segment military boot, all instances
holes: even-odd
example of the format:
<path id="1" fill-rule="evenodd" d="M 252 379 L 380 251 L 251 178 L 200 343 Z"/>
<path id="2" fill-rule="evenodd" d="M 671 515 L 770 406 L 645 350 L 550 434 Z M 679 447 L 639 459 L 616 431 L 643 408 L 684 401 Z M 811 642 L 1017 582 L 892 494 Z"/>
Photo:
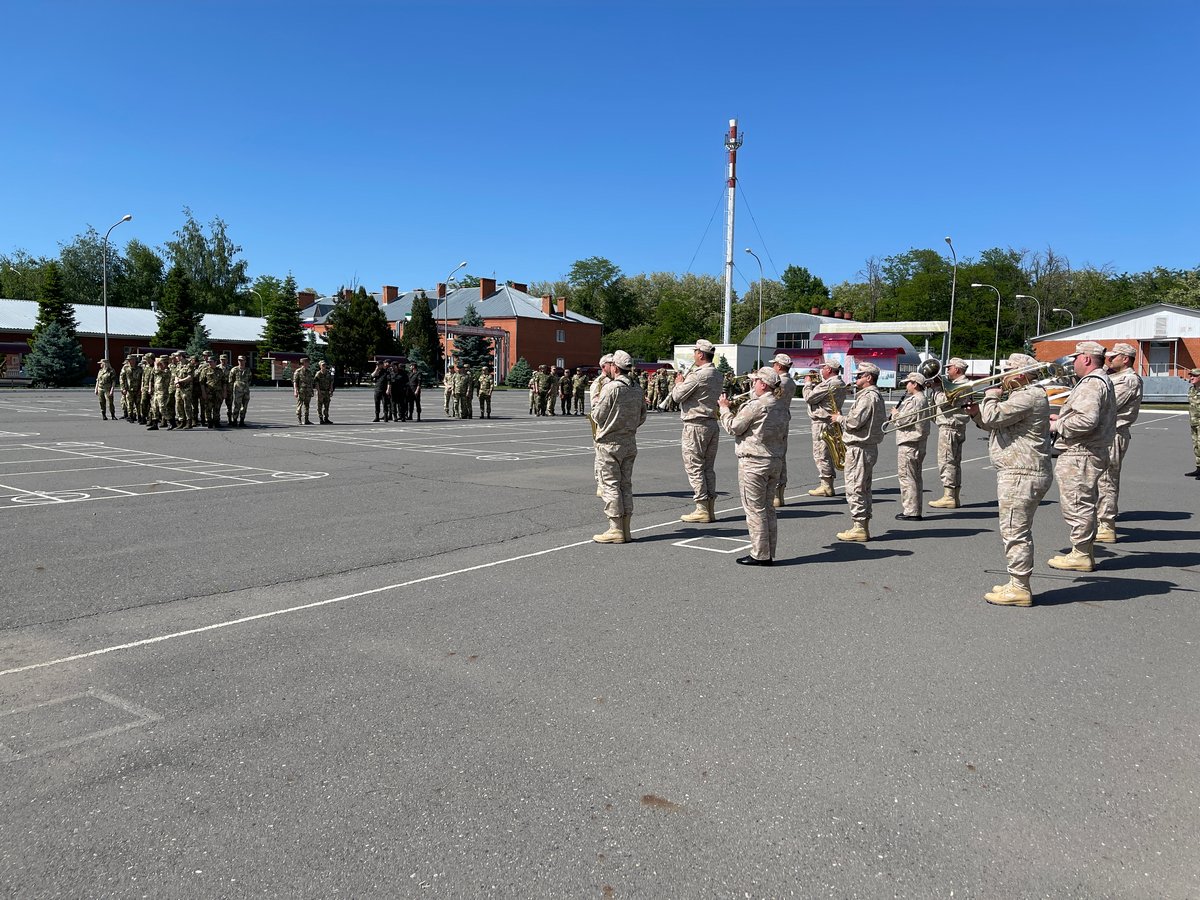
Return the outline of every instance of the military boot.
<path id="1" fill-rule="evenodd" d="M 785 506 L 785 486 L 780 485 L 777 490 L 772 502 L 773 507 L 777 508 L 781 508 Z"/>
<path id="2" fill-rule="evenodd" d="M 959 490 L 954 488 L 947 488 L 944 488 L 943 496 L 937 500 L 930 501 L 928 505 L 933 508 L 948 509 L 954 509 L 959 507 Z"/>
<path id="3" fill-rule="evenodd" d="M 1023 607 L 1028 607 L 1032 605 L 1032 598 L 1029 576 L 1012 576 L 1008 584 L 995 587 L 992 592 L 985 594 L 985 600 L 989 603 L 996 605 L 1007 605 Z"/>
<path id="4" fill-rule="evenodd" d="M 867 522 L 855 522 L 849 530 L 837 533 L 837 538 L 842 541 L 859 542 L 868 542 L 870 538 Z"/>
<path id="5" fill-rule="evenodd" d="M 628 543 L 634 541 L 631 532 L 631 514 L 627 514 L 622 517 L 622 530 L 624 541 Z"/>
<path id="6" fill-rule="evenodd" d="M 1116 543 L 1118 539 L 1116 534 L 1114 525 L 1109 523 L 1099 523 L 1094 541 L 1096 542 L 1103 543 Z"/>
<path id="7" fill-rule="evenodd" d="M 625 543 L 624 523 L 622 518 L 618 517 L 609 517 L 609 527 L 604 533 L 593 536 L 593 541 L 601 543 Z"/>
<path id="8" fill-rule="evenodd" d="M 817 488 L 811 489 L 807 492 L 810 496 L 819 497 L 831 497 L 835 496 L 833 479 L 822 479 L 820 484 Z"/>
<path id="9" fill-rule="evenodd" d="M 701 500 L 695 502 L 695 509 L 692 513 L 681 515 L 680 521 L 688 523 L 709 523 L 714 521 L 709 509 L 709 501 L 705 500 Z"/>
<path id="10" fill-rule="evenodd" d="M 706 500 L 707 509 L 710 522 L 715 522 L 717 521 L 715 509 L 715 497 L 711 497 Z"/>
<path id="11" fill-rule="evenodd" d="M 1093 572 L 1095 567 L 1091 544 L 1085 545 L 1073 546 L 1069 553 L 1051 558 L 1047 563 L 1050 567 L 1063 570 L 1086 572 Z"/>

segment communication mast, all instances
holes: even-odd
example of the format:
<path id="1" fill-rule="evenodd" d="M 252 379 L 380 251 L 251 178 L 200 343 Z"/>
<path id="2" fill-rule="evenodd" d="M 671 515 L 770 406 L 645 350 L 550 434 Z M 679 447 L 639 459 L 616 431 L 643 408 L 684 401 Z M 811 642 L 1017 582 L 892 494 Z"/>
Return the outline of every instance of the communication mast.
<path id="1" fill-rule="evenodd" d="M 734 219 L 736 184 L 736 163 L 737 151 L 743 143 L 743 135 L 738 132 L 736 118 L 730 120 L 728 133 L 725 139 L 725 146 L 728 152 L 726 237 L 724 313 L 723 332 L 723 344 L 731 343 L 731 329 L 734 246 Z"/>

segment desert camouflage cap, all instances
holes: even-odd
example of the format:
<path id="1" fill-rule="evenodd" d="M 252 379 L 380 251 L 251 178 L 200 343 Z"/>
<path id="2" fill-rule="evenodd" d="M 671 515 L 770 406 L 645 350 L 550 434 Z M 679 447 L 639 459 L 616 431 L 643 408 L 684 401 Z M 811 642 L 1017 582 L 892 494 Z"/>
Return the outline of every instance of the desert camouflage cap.
<path id="1" fill-rule="evenodd" d="M 857 374 L 872 374 L 878 376 L 880 373 L 880 369 L 874 364 L 867 362 L 863 362 L 858 365 L 857 370 Z"/>
<path id="2" fill-rule="evenodd" d="M 1131 345 L 1127 343 L 1117 343 L 1110 349 L 1106 351 L 1105 356 L 1123 355 L 1131 359 L 1135 359 L 1138 351 Z"/>
<path id="3" fill-rule="evenodd" d="M 764 382 L 768 387 L 773 388 L 779 385 L 779 374 L 772 368 L 768 366 L 764 366 L 756 371 L 750 376 L 752 381 L 758 380 Z"/>
<path id="4" fill-rule="evenodd" d="M 715 353 L 715 345 L 711 342 L 705 339 L 699 339 L 696 343 L 694 349 L 706 353 Z"/>
<path id="5" fill-rule="evenodd" d="M 1200 368 L 1194 368 L 1189 371 L 1189 377 L 1200 377 Z"/>
<path id="6" fill-rule="evenodd" d="M 834 371 L 839 372 L 842 370 L 842 363 L 834 359 L 827 359 L 823 361 L 822 365 L 829 368 Z"/>
<path id="7" fill-rule="evenodd" d="M 778 353 L 771 360 L 772 363 L 787 367 L 791 367 L 793 361 L 789 355 L 782 353 Z"/>
<path id="8" fill-rule="evenodd" d="M 1007 364 L 1010 369 L 1021 369 L 1034 367 L 1038 365 L 1038 361 L 1034 358 L 1026 354 L 1014 353 L 1007 358 Z"/>
<path id="9" fill-rule="evenodd" d="M 601 367 L 605 365 L 613 362 L 613 354 L 605 354 L 599 359 L 599 364 Z"/>
<path id="10" fill-rule="evenodd" d="M 627 371 L 632 368 L 633 363 L 632 358 L 629 353 L 623 350 L 614 351 L 612 361 L 617 367 L 623 371 Z"/>
<path id="11" fill-rule="evenodd" d="M 923 388 L 926 384 L 926 380 L 924 376 L 917 372 L 911 372 L 904 381 L 914 383 Z"/>
<path id="12" fill-rule="evenodd" d="M 1105 356 L 1105 348 L 1097 342 L 1093 341 L 1084 341 L 1077 343 L 1072 356 L 1077 356 L 1083 354 L 1100 357 Z"/>
<path id="13" fill-rule="evenodd" d="M 966 362 L 962 358 L 956 357 L 952 357 L 947 362 L 947 367 L 953 366 L 965 371 L 968 368 Z"/>

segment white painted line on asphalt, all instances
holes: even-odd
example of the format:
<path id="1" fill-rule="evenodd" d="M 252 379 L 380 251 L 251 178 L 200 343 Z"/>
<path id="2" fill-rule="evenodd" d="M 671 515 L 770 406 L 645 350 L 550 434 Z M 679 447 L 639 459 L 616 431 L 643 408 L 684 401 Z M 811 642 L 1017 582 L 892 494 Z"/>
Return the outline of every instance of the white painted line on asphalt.
<path id="1" fill-rule="evenodd" d="M 697 536 L 672 543 L 671 545 L 687 549 L 699 550 L 724 554 L 731 554 L 750 549 L 752 545 L 748 540 L 741 538 L 734 538 L 719 536 Z M 738 545 L 731 549 L 724 549 L 703 546 L 695 542 L 704 540 L 731 542 Z"/>

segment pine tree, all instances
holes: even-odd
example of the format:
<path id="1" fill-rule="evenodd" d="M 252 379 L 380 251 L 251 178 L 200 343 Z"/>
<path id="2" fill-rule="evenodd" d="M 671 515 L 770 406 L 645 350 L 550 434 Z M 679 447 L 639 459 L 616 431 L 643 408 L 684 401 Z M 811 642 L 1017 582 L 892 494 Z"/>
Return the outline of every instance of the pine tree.
<path id="1" fill-rule="evenodd" d="M 79 342 L 72 333 L 56 322 L 51 322 L 44 327 L 38 339 L 25 359 L 26 371 L 34 385 L 65 386 L 77 384 L 86 373 L 87 361 Z"/>
<path id="2" fill-rule="evenodd" d="M 492 366 L 494 357 L 491 339 L 478 336 L 460 335 L 455 337 L 455 354 L 458 364 L 469 367 L 472 371 L 477 372 L 485 365 Z M 474 304 L 469 302 L 458 324 L 470 327 L 481 327 L 484 323 Z"/>
<path id="3" fill-rule="evenodd" d="M 328 343 L 328 357 L 338 370 L 350 383 L 358 383 L 369 368 L 368 361 L 377 354 L 394 354 L 397 349 L 394 338 L 383 311 L 375 300 L 360 287 L 351 297 L 339 301 L 327 319 L 326 339 Z"/>
<path id="4" fill-rule="evenodd" d="M 327 354 L 327 346 L 322 344 L 318 344 L 315 333 L 311 330 L 307 330 L 306 342 L 304 351 L 310 360 L 310 365 L 315 372 L 318 363 L 322 360 L 328 361 Z"/>
<path id="5" fill-rule="evenodd" d="M 418 352 L 420 359 L 424 361 L 430 371 L 440 373 L 444 370 L 441 344 L 436 324 L 433 319 L 428 300 L 423 291 L 414 296 L 409 319 L 404 328 L 401 344 L 403 350 L 408 356 Z"/>
<path id="6" fill-rule="evenodd" d="M 424 386 L 432 386 L 437 384 L 439 380 L 425 361 L 420 351 L 414 348 L 408 351 L 407 356 L 408 363 L 416 365 L 419 373 L 421 384 Z"/>
<path id="7" fill-rule="evenodd" d="M 524 357 L 520 357 L 508 372 L 504 382 L 507 386 L 517 388 L 527 388 L 532 375 L 531 367 Z"/>
<path id="8" fill-rule="evenodd" d="M 203 352 L 210 349 L 210 336 L 208 330 L 202 323 L 198 323 L 195 327 L 191 338 L 187 344 L 185 351 L 188 356 L 202 356 Z"/>
<path id="9" fill-rule="evenodd" d="M 57 262 L 49 261 L 42 268 L 42 275 L 38 303 L 38 312 L 31 338 L 31 344 L 36 345 L 37 341 L 50 325 L 58 325 L 72 341 L 76 339 L 77 323 L 72 305 L 67 302 L 62 286 L 60 270 Z"/>
<path id="10" fill-rule="evenodd" d="M 259 346 L 260 356 L 265 357 L 270 351 L 291 352 L 303 351 L 306 341 L 306 333 L 301 322 L 300 311 L 297 304 L 297 285 L 293 276 L 290 272 L 285 280 L 279 297 L 271 300 L 268 305 L 262 341 Z"/>
<path id="11" fill-rule="evenodd" d="M 723 377 L 736 374 L 722 353 L 718 358 L 716 365 L 717 370 L 720 371 Z"/>
<path id="12" fill-rule="evenodd" d="M 157 313 L 158 329 L 153 339 L 156 346 L 166 348 L 184 348 L 193 337 L 197 327 L 201 325 L 203 316 L 197 306 L 191 281 L 182 267 L 176 264 L 169 272 L 162 292 L 160 305 Z"/>

